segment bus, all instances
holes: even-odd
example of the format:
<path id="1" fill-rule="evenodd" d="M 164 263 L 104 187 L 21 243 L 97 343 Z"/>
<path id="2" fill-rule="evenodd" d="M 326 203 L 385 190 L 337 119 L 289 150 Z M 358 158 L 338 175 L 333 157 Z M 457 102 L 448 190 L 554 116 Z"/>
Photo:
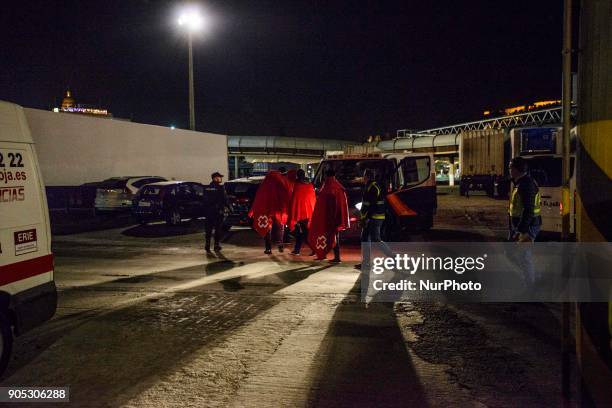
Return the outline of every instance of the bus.
<path id="1" fill-rule="evenodd" d="M 562 170 L 562 127 L 528 127 L 512 129 L 510 134 L 512 157 L 521 156 L 528 160 L 530 174 L 538 184 L 541 198 L 541 210 L 542 224 L 541 231 L 547 233 L 560 234 L 562 230 L 562 187 L 563 183 Z M 576 176 L 575 172 L 576 158 L 575 154 L 576 128 L 573 128 L 570 133 L 570 221 L 570 234 L 575 234 L 575 202 Z"/>

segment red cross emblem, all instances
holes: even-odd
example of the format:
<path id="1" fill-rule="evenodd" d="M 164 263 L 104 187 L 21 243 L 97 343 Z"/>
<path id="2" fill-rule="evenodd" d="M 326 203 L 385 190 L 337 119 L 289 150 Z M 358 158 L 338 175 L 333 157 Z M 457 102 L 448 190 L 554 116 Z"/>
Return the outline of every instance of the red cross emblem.
<path id="1" fill-rule="evenodd" d="M 262 215 L 258 217 L 258 226 L 263 229 L 268 227 L 269 219 L 267 215 Z"/>
<path id="2" fill-rule="evenodd" d="M 325 249 L 327 245 L 327 239 L 325 236 L 321 235 L 322 236 L 317 237 L 317 241 L 316 246 L 317 249 Z"/>

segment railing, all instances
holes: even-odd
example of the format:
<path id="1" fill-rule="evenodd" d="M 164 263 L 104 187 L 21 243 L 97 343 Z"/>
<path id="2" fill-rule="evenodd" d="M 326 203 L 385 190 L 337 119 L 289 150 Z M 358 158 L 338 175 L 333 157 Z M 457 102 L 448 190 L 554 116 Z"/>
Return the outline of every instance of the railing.
<path id="1" fill-rule="evenodd" d="M 491 129 L 502 129 L 520 126 L 539 126 L 544 124 L 561 123 L 561 108 L 557 107 L 549 109 L 527 112 L 514 115 L 504 116 L 458 124 L 442 127 L 417 131 L 405 129 L 397 131 L 397 138 L 404 138 L 417 137 L 431 135 L 438 135 L 457 134 L 463 131 Z"/>

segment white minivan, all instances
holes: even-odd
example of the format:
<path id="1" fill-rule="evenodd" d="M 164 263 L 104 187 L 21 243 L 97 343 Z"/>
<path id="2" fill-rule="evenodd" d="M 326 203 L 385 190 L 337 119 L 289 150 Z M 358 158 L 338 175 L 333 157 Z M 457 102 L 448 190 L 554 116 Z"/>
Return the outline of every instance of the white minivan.
<path id="1" fill-rule="evenodd" d="M 18 336 L 51 318 L 55 313 L 57 302 L 57 293 L 54 281 L 49 218 L 44 187 L 33 142 L 22 107 L 11 103 L 0 101 L 0 332 L 0 373 L 7 367 L 11 351 L 13 335 Z"/>

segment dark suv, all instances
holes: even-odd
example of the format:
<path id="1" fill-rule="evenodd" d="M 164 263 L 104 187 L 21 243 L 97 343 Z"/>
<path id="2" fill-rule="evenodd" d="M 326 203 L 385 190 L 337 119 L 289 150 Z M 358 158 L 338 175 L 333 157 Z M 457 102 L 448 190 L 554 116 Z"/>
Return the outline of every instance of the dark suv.
<path id="1" fill-rule="evenodd" d="M 232 210 L 227 217 L 225 221 L 225 228 L 229 228 L 232 226 L 251 226 L 251 221 L 247 214 L 254 200 L 258 188 L 264 178 L 263 176 L 256 176 L 254 177 L 242 178 L 228 181 L 224 184 L 229 200 L 232 206 Z"/>
<path id="2" fill-rule="evenodd" d="M 149 184 L 143 187 L 139 192 L 133 202 L 132 212 L 141 224 L 145 224 L 152 221 L 164 220 L 171 225 L 178 225 L 183 218 L 187 218 L 194 219 L 205 215 L 204 187 L 201 183 L 180 181 L 168 181 Z"/>

